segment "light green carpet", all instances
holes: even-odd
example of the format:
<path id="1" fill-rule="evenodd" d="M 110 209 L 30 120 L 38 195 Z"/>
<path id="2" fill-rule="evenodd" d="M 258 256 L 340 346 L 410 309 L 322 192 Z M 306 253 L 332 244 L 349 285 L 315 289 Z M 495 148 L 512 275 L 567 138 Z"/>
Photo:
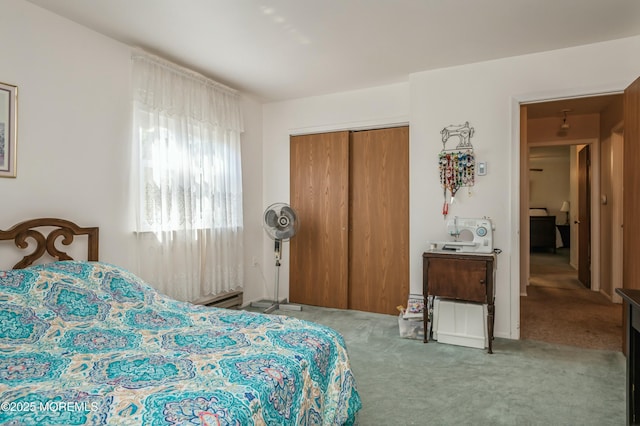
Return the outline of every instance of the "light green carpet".
<path id="1" fill-rule="evenodd" d="M 494 355 L 488 355 L 485 350 L 399 338 L 397 316 L 305 306 L 302 311 L 275 311 L 277 313 L 309 320 L 332 327 L 344 335 L 363 405 L 358 420 L 360 425 L 573 425 L 625 425 L 625 358 L 620 352 L 583 349 L 531 341 L 518 341 L 497 338 L 494 342 Z"/>

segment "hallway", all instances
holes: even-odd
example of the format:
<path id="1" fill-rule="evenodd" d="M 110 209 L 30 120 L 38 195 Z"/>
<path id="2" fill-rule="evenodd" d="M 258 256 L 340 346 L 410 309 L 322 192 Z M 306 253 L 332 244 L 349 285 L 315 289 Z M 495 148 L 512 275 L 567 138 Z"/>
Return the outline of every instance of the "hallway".
<path id="1" fill-rule="evenodd" d="M 527 290 L 528 296 L 521 297 L 521 338 L 586 348 L 620 351 L 622 346 L 622 305 L 612 303 L 604 295 L 584 288 L 577 279 L 577 272 L 568 264 L 568 249 L 558 249 L 558 254 L 531 252 L 531 275 L 530 284 Z"/>

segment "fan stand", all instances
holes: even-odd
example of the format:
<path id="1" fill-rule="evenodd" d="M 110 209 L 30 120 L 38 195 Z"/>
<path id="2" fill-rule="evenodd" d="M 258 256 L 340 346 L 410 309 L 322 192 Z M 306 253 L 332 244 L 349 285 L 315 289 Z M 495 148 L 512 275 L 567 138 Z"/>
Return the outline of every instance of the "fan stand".
<path id="1" fill-rule="evenodd" d="M 279 269 L 281 265 L 280 261 L 281 257 L 280 244 L 281 246 L 281 240 L 276 239 L 274 248 L 275 254 L 275 286 L 274 299 L 271 301 L 260 301 L 251 303 L 251 307 L 266 308 L 263 312 L 267 314 L 279 309 L 284 310 L 301 311 L 302 307 L 298 305 L 289 304 L 287 298 L 280 300 L 278 299 L 279 289 Z"/>

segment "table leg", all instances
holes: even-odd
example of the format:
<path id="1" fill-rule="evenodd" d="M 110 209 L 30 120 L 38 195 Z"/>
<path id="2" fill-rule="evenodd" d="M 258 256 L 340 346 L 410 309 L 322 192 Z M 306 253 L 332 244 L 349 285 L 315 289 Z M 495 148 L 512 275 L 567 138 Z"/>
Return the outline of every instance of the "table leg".
<path id="1" fill-rule="evenodd" d="M 491 354 L 493 353 L 492 349 L 492 345 L 494 336 L 494 323 L 495 317 L 494 313 L 495 309 L 495 305 L 492 303 L 488 305 L 487 325 L 488 339 L 488 353 Z"/>

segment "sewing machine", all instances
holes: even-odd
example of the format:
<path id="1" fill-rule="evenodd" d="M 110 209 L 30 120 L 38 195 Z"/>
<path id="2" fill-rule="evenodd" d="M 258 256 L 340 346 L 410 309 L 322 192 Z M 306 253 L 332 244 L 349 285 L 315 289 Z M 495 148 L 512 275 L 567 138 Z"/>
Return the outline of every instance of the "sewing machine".
<path id="1" fill-rule="evenodd" d="M 431 250 L 436 251 L 464 253 L 493 253 L 493 226 L 491 220 L 487 218 L 462 218 L 456 217 L 448 220 L 446 225 L 449 236 L 453 238 L 453 241 L 435 242 L 431 242 Z"/>

